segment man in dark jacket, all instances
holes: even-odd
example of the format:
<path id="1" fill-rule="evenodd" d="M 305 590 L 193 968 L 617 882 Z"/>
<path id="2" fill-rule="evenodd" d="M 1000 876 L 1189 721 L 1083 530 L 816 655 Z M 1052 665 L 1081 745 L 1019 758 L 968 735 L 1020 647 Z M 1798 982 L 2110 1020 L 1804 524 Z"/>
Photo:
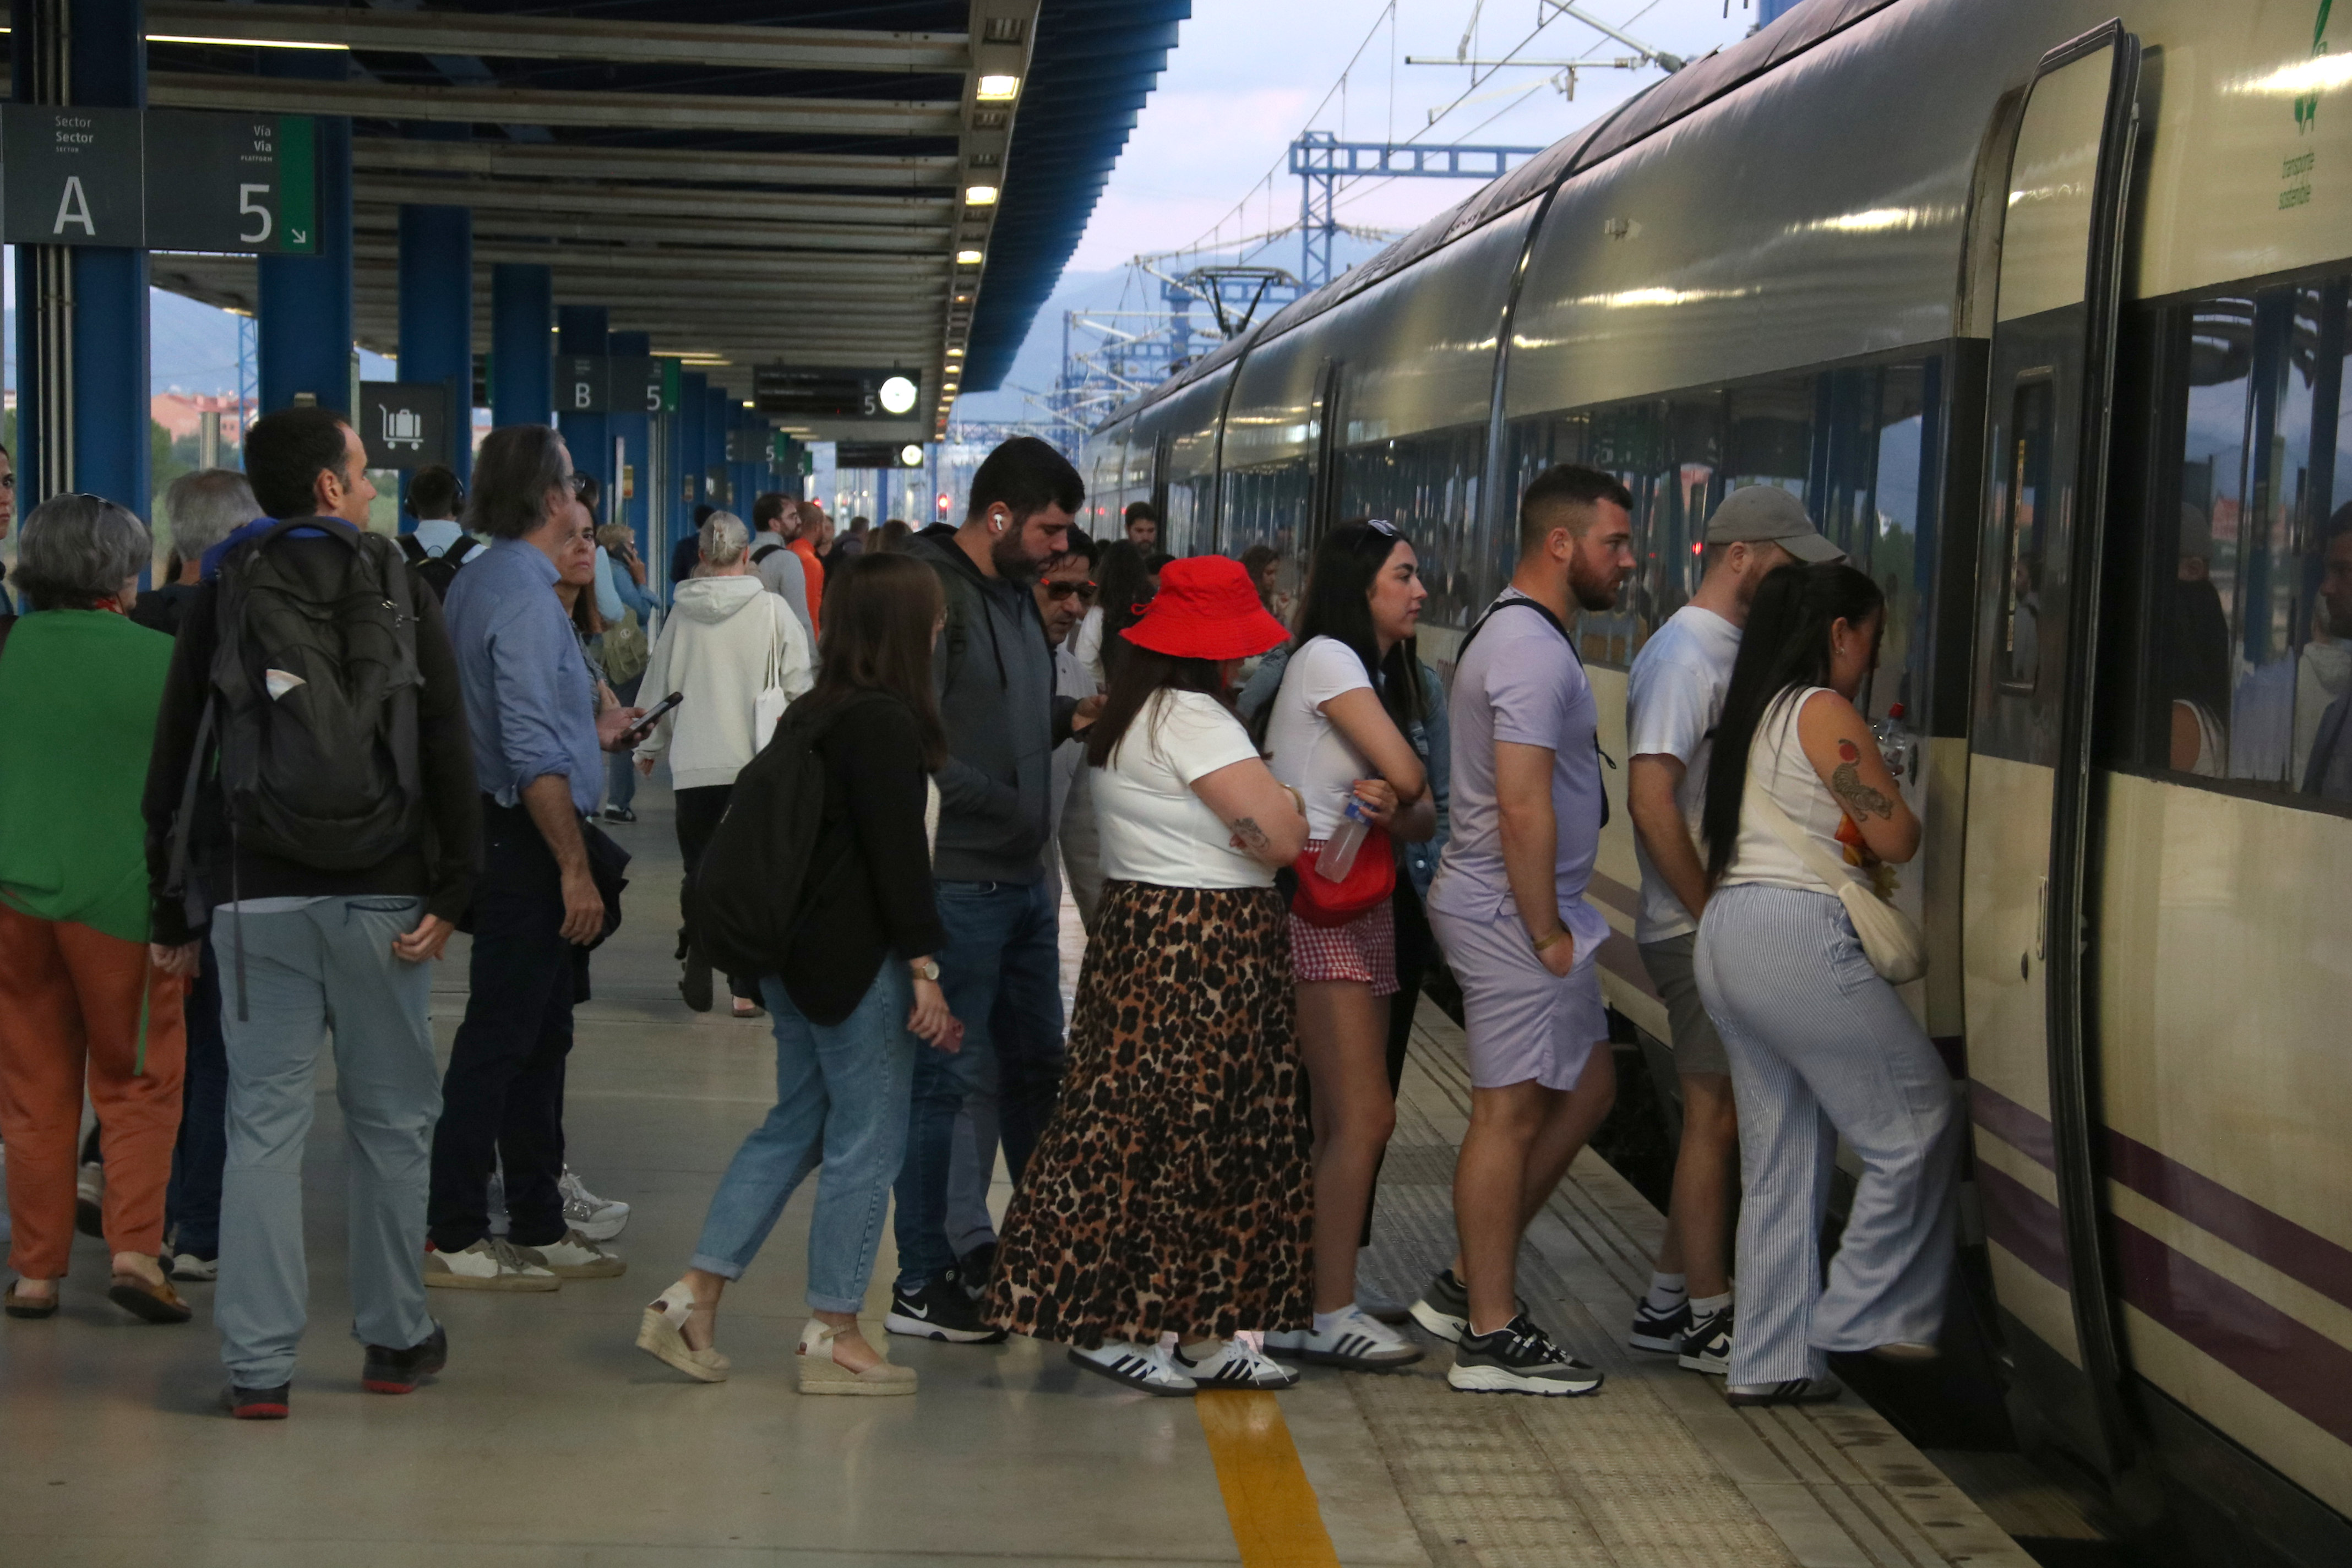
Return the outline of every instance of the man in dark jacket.
<path id="1" fill-rule="evenodd" d="M 895 1194 L 899 1271 L 886 1327 L 889 1331 L 958 1342 L 995 1342 L 1004 1332 L 983 1324 L 959 1276 L 947 1229 L 947 1189 L 956 1118 L 967 1095 L 992 1075 L 997 1081 L 1006 1163 L 1016 1183 L 1059 1092 L 1063 1033 L 1058 988 L 1058 912 L 1045 885 L 1040 856 L 1050 832 L 1050 754 L 1100 707 L 1056 696 L 1054 658 L 1030 584 L 1045 563 L 1066 552 L 1068 531 L 1086 493 L 1079 474 L 1057 450 L 1035 437 L 1015 437 L 996 448 L 975 474 L 964 524 L 933 526 L 909 542 L 908 552 L 933 566 L 947 594 L 947 621 L 933 658 L 950 757 L 937 775 L 941 805 L 934 866 L 939 913 L 949 940 L 937 955 L 949 1007 L 967 1030 L 959 1054 L 924 1051 L 918 1057 L 907 1157 Z"/>
<path id="2" fill-rule="evenodd" d="M 224 980 L 222 1017 L 229 1079 L 215 1318 L 231 1381 L 226 1404 L 241 1418 L 283 1418 L 308 1305 L 300 1165 L 313 1108 L 313 1078 L 332 1019 L 339 1098 L 350 1152 L 350 1268 L 356 1334 L 365 1343 L 365 1387 L 404 1394 L 446 1361 L 446 1335 L 427 1312 L 422 1274 L 429 1142 L 440 1102 L 428 1009 L 431 967 L 472 895 L 479 821 L 458 672 L 434 595 L 382 540 L 391 568 L 407 574 L 420 685 L 415 699 L 415 774 L 422 797 L 404 842 L 371 867 L 335 869 L 268 854 L 235 838 L 216 782 L 195 794 L 189 833 L 196 871 L 190 883 L 223 901 L 208 910 L 175 887 L 173 837 L 215 685 L 222 586 L 215 569 L 271 525 L 241 528 L 205 554 L 205 580 L 187 607 L 164 694 L 144 797 L 157 961 L 173 973 L 194 973 L 208 928 Z M 257 420 L 245 444 L 246 468 L 260 508 L 280 519 L 316 519 L 316 524 L 265 546 L 324 582 L 340 575 L 373 498 L 362 441 L 338 412 L 297 406 Z M 279 701 L 300 680 L 271 668 L 268 699 Z"/>

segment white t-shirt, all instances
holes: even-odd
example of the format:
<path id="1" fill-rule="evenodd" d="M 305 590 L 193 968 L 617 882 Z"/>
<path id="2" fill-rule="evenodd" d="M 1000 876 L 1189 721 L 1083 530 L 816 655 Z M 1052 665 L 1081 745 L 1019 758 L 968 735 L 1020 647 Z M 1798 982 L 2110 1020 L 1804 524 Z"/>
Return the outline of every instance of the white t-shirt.
<path id="1" fill-rule="evenodd" d="M 1671 755 L 1685 763 L 1685 778 L 1675 795 L 1676 805 L 1696 844 L 1700 828 L 1712 744 L 1740 643 L 1740 629 L 1711 611 L 1687 605 L 1659 627 L 1636 656 L 1630 672 L 1627 702 L 1628 747 L 1630 755 Z M 1656 869 L 1637 832 L 1634 845 L 1642 879 L 1641 908 L 1636 928 L 1636 941 L 1648 943 L 1696 932 L 1696 923 Z"/>
<path id="2" fill-rule="evenodd" d="M 1267 732 L 1270 768 L 1278 780 L 1297 789 L 1303 797 L 1311 839 L 1325 840 L 1335 831 L 1356 780 L 1375 776 L 1371 766 L 1320 710 L 1321 704 L 1349 690 L 1372 689 L 1360 657 L 1346 645 L 1328 637 L 1311 638 L 1292 654 L 1274 704 Z"/>
<path id="3" fill-rule="evenodd" d="M 1149 701 L 1119 741 L 1108 765 L 1091 772 L 1088 782 L 1099 830 L 1101 871 L 1104 878 L 1175 887 L 1233 888 L 1272 886 L 1276 870 L 1231 846 L 1232 831 L 1190 787 L 1200 778 L 1259 754 L 1240 721 L 1213 698 L 1196 692 L 1164 689 Z"/>

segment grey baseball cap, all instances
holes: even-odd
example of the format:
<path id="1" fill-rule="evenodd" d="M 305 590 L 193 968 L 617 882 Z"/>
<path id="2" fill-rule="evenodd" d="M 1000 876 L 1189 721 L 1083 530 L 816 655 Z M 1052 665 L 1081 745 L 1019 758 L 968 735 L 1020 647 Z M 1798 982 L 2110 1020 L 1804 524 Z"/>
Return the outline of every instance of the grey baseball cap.
<path id="1" fill-rule="evenodd" d="M 1733 490 L 1719 505 L 1706 525 L 1706 542 L 1711 545 L 1741 542 L 1779 544 L 1801 563 L 1814 563 L 1843 560 L 1844 552 L 1815 529 L 1801 502 L 1792 493 L 1771 485 L 1755 484 Z"/>

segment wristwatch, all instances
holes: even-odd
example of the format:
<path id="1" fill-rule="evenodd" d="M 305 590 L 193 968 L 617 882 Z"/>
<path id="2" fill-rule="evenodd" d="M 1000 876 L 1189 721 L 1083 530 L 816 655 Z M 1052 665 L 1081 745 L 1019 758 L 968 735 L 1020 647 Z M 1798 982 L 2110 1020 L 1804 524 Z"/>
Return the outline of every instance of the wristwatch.
<path id="1" fill-rule="evenodd" d="M 910 962 L 909 967 L 914 978 L 937 983 L 941 975 L 940 968 L 935 958 L 927 958 L 919 962 Z"/>

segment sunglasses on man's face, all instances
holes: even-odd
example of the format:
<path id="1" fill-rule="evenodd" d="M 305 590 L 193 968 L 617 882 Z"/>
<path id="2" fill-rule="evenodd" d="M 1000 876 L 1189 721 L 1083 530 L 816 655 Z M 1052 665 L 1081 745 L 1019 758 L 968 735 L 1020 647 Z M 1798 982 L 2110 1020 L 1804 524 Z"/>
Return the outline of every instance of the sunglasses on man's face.
<path id="1" fill-rule="evenodd" d="M 1097 584 L 1091 581 L 1080 582 L 1063 582 L 1047 580 L 1044 585 L 1049 598 L 1057 602 L 1075 595 L 1078 595 L 1082 603 L 1091 603 L 1097 592 Z"/>

